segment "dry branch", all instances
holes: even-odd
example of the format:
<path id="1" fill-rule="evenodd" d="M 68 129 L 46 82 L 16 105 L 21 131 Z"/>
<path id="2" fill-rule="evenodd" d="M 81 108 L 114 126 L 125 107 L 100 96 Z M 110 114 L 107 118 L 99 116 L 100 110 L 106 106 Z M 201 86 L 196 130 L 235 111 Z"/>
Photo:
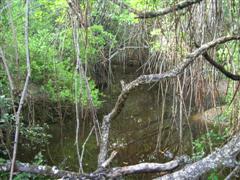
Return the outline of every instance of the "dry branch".
<path id="1" fill-rule="evenodd" d="M 92 173 L 86 174 L 81 174 L 74 172 L 62 170 L 59 169 L 55 166 L 52 167 L 48 166 L 35 165 L 31 165 L 27 163 L 16 163 L 15 170 L 18 172 L 24 172 L 41 175 L 48 176 L 65 179 L 95 179 L 97 180 L 107 178 L 113 178 L 125 175 L 140 173 L 155 172 L 168 172 L 173 170 L 187 163 L 189 159 L 187 156 L 182 156 L 177 159 L 163 164 L 159 163 L 142 163 L 134 165 L 121 167 L 117 167 L 110 169 L 106 169 L 104 168 Z M 5 172 L 9 171 L 11 164 L 9 161 L 8 163 L 1 165 L 0 166 L 0 172 Z"/>
<path id="2" fill-rule="evenodd" d="M 119 96 L 118 97 L 117 101 L 111 112 L 103 117 L 102 130 L 101 142 L 100 146 L 100 150 L 98 158 L 98 166 L 101 167 L 101 164 L 107 159 L 109 133 L 110 127 L 110 121 L 116 117 L 121 111 L 127 99 L 130 92 L 136 88 L 141 85 L 146 84 L 157 82 L 163 79 L 176 77 L 177 76 L 183 73 L 184 69 L 190 65 L 197 57 L 209 49 L 219 44 L 234 40 L 239 40 L 240 36 L 226 36 L 214 40 L 205 44 L 204 44 L 199 48 L 188 54 L 184 60 L 177 66 L 173 69 L 167 72 L 160 74 L 141 75 L 138 78 L 124 86 Z"/>
<path id="3" fill-rule="evenodd" d="M 103 168 L 89 174 L 80 174 L 75 172 L 60 170 L 56 167 L 33 165 L 26 163 L 16 163 L 15 170 L 18 172 L 24 172 L 47 176 L 56 177 L 64 179 L 94 179 L 115 178 L 121 176 L 140 173 L 144 173 L 151 172 L 151 173 L 158 172 L 170 172 L 184 165 L 189 162 L 189 158 L 186 156 L 182 156 L 177 159 L 163 164 L 159 163 L 143 163 L 122 167 L 116 167 L 111 169 L 107 169 Z M 222 167 L 232 167 L 239 166 L 239 164 L 236 160 L 236 156 L 240 153 L 240 134 L 236 135 L 225 145 L 222 148 L 218 149 L 206 157 L 192 164 L 187 165 L 182 169 L 173 173 L 157 178 L 156 180 L 191 179 L 195 179 L 208 172 L 211 170 L 216 169 Z M 6 172 L 10 170 L 11 163 L 9 162 L 0 166 L 0 172 Z"/>

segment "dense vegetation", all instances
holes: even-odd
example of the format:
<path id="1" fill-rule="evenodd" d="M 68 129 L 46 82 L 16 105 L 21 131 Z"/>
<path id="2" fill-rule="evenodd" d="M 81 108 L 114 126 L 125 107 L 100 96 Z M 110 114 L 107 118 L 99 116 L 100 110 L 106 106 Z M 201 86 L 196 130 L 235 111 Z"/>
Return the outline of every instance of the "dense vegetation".
<path id="1" fill-rule="evenodd" d="M 74 155 L 77 160 L 79 172 L 84 173 L 83 169 L 94 171 L 96 165 L 101 166 L 109 153 L 104 144 L 108 145 L 108 138 L 104 140 L 104 135 L 109 133 L 107 124 L 119 115 L 132 89 L 137 92 L 139 85 L 143 85 L 147 94 L 153 86 L 156 102 L 152 105 L 159 111 L 152 141 L 155 147 L 148 152 L 150 159 L 159 162 L 157 157 L 161 152 L 169 160 L 186 153 L 191 157 L 192 161 L 198 161 L 224 144 L 239 131 L 240 109 L 239 93 L 240 85 L 240 45 L 239 41 L 240 29 L 240 1 L 236 0 L 201 0 L 197 1 L 131 0 L 39 0 L 35 1 L 3 0 L 0 5 L 0 164 L 4 165 L 10 160 L 14 163 L 13 157 L 17 155 L 17 161 L 22 154 L 14 154 L 18 144 L 24 144 L 30 149 L 35 145 L 38 151 L 30 163 L 37 165 L 47 165 L 48 163 L 41 151 L 42 146 L 48 146 L 52 136 L 50 126 L 54 124 L 58 127 L 66 125 L 68 121 L 76 121 L 76 129 L 69 130 L 76 133 L 75 145 L 77 150 Z M 170 76 L 176 71 L 170 71 L 179 67 L 200 47 L 205 47 L 207 43 L 226 36 L 235 36 L 231 39 L 216 43 L 193 58 L 195 62 L 191 62 L 174 78 L 144 80 L 144 76 L 137 75 L 157 75 L 163 73 L 170 72 Z M 91 167 L 87 167 L 84 157 L 85 146 L 90 137 L 91 146 L 87 146 L 91 152 L 100 152 L 98 159 L 94 156 L 94 162 L 88 162 Z M 216 169 L 203 176 L 212 179 L 220 178 L 229 174 L 232 169 L 228 168 L 223 171 Z M 17 173 L 13 179 L 38 179 L 47 177 L 26 173 Z M 113 99 L 117 102 L 113 109 L 108 109 L 109 114 L 103 118 L 99 113 Z M 111 150 L 117 149 L 121 153 L 124 142 L 112 138 L 111 143 Z M 127 80 L 121 71 L 133 67 L 135 81 Z M 175 138 L 176 145 L 171 149 L 166 138 Z M 121 81 L 122 90 L 119 86 L 120 82 L 116 82 L 114 77 L 118 74 L 127 82 Z M 201 119 L 200 130 L 195 130 L 195 126 L 200 122 L 194 123 L 196 117 Z M 9 178 L 9 173 L 1 172 L 0 178 Z M 83 137 L 79 140 L 81 131 L 88 132 Z M 194 2 L 183 7 L 179 8 L 185 2 Z M 121 125 L 127 129 L 130 123 Z M 85 127 L 86 118 L 89 126 Z M 186 136 L 190 142 L 186 143 Z M 18 141 L 18 132 L 21 138 Z M 64 166 L 60 169 L 69 169 Z M 118 166 L 120 163 L 112 162 Z"/>

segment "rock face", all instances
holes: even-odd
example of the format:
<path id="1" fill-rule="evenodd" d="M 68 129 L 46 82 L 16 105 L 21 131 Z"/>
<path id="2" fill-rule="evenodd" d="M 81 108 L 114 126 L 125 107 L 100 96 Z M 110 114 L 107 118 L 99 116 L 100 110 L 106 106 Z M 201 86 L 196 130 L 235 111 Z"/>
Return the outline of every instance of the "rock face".
<path id="1" fill-rule="evenodd" d="M 220 116 L 227 108 L 227 107 L 225 104 L 224 106 L 220 106 L 212 108 L 209 109 L 201 113 L 198 113 L 192 116 L 191 119 L 192 121 L 205 122 L 212 124 L 213 123 L 225 124 L 229 123 L 221 116 Z"/>

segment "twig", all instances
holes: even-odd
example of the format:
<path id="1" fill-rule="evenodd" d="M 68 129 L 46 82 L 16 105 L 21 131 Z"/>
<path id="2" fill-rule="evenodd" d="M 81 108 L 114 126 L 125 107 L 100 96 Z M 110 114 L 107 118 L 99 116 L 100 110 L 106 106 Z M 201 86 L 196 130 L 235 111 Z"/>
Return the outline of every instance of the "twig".
<path id="1" fill-rule="evenodd" d="M 117 151 L 113 151 L 108 159 L 103 163 L 102 162 L 102 167 L 105 168 L 108 166 L 117 154 Z"/>
<path id="2" fill-rule="evenodd" d="M 94 129 L 94 127 L 93 127 L 87 137 L 84 143 L 83 142 L 82 149 L 80 158 L 80 162 L 82 165 L 84 153 L 86 144 L 91 136 Z M 84 171 L 83 170 L 83 166 L 82 169 L 82 174 Z"/>

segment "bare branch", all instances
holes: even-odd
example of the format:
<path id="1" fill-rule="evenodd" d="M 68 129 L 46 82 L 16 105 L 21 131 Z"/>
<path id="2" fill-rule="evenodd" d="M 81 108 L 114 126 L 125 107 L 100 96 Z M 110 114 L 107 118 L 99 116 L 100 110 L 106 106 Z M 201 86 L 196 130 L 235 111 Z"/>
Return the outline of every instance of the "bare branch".
<path id="1" fill-rule="evenodd" d="M 82 149 L 80 159 L 80 163 L 82 166 L 83 160 L 83 158 L 86 144 L 91 136 L 94 129 L 94 127 L 93 127 L 87 137 L 82 146 Z M 83 170 L 83 166 L 82 169 L 82 174 L 84 171 Z"/>
<path id="2" fill-rule="evenodd" d="M 171 171 L 185 164 L 189 161 L 189 158 L 186 156 L 182 156 L 177 159 L 163 164 L 157 163 L 142 163 L 134 165 L 122 167 L 118 167 L 114 168 L 108 172 L 107 177 L 115 178 L 116 177 L 132 174 L 145 173 L 164 172 Z"/>
<path id="3" fill-rule="evenodd" d="M 54 177 L 65 179 L 91 179 L 98 180 L 102 178 L 113 178 L 126 175 L 139 173 L 154 172 L 168 172 L 173 170 L 185 164 L 190 160 L 187 156 L 182 156 L 175 160 L 165 163 L 142 163 L 134 165 L 121 167 L 117 167 L 110 169 L 106 169 L 104 168 L 98 171 L 92 173 L 86 174 L 81 174 L 74 172 L 62 170 L 59 169 L 55 166 L 51 167 L 49 166 L 35 165 L 31 165 L 27 163 L 16 163 L 15 168 L 17 172 L 24 172 Z M 7 163 L 2 165 L 0 165 L 0 172 L 5 172 L 9 171 L 10 167 L 10 162 Z"/>
<path id="4" fill-rule="evenodd" d="M 240 79 L 240 75 L 236 75 L 228 71 L 224 68 L 225 67 L 221 65 L 216 62 L 216 60 L 215 60 L 206 52 L 205 51 L 202 55 L 207 61 L 222 73 L 228 78 L 233 79 L 231 80 L 239 81 Z M 198 49 L 200 47 L 195 41 L 195 45 Z"/>
<path id="5" fill-rule="evenodd" d="M 112 2 L 128 10 L 128 11 L 133 13 L 137 15 L 136 19 L 137 18 L 142 19 L 148 18 L 152 18 L 160 16 L 163 16 L 173 12 L 181 10 L 190 6 L 197 3 L 201 2 L 203 0 L 185 0 L 178 3 L 174 5 L 173 6 L 158 10 L 159 11 L 151 11 L 141 12 L 134 9 L 130 7 L 126 4 L 117 0 L 112 0 Z"/>
<path id="6" fill-rule="evenodd" d="M 205 52 L 202 54 L 205 59 L 212 65 L 222 73 L 228 78 L 229 78 L 235 81 L 239 81 L 240 79 L 240 75 L 236 75 L 228 71 L 224 68 L 225 67 L 219 64 L 215 61 L 214 60 L 207 52 Z"/>
<path id="7" fill-rule="evenodd" d="M 111 162 L 117 154 L 117 151 L 113 151 L 110 156 L 102 165 L 103 168 L 106 168 Z"/>

